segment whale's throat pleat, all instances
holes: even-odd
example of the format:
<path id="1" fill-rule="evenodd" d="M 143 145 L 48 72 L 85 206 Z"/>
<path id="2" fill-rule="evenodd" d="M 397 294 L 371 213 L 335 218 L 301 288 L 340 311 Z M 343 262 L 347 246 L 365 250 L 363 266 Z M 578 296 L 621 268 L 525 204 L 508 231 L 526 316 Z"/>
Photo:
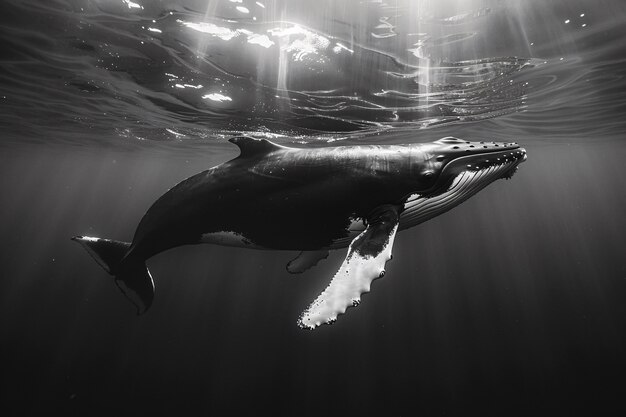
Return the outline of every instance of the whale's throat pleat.
<path id="1" fill-rule="evenodd" d="M 452 181 L 449 187 L 444 192 L 434 195 L 412 195 L 407 201 L 404 206 L 404 210 L 400 219 L 400 228 L 405 229 L 414 226 L 437 216 L 460 204 L 478 192 L 492 182 L 500 178 L 505 170 L 511 167 L 503 164 L 488 167 L 480 170 L 470 170 L 464 171 L 457 175 Z"/>

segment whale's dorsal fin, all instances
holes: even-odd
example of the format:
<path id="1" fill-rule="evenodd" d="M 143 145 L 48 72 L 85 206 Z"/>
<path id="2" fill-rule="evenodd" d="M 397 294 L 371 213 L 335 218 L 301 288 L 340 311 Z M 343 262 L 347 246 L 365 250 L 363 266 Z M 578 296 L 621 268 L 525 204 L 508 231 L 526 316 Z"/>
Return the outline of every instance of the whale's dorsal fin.
<path id="1" fill-rule="evenodd" d="M 240 157 L 244 158 L 261 155 L 264 155 L 276 150 L 283 148 L 283 147 L 272 142 L 266 139 L 257 139 L 245 136 L 240 136 L 229 139 L 230 142 L 236 145 L 240 148 Z"/>

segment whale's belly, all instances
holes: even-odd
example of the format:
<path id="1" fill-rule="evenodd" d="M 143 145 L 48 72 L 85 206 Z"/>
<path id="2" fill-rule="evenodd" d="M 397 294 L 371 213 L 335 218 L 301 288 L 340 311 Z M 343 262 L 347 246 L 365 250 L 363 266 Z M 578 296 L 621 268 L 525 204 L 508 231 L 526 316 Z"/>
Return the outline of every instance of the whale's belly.
<path id="1" fill-rule="evenodd" d="M 238 232 L 230 231 L 222 231 L 218 232 L 212 232 L 201 234 L 200 243 L 215 244 L 223 246 L 242 247 L 256 249 L 268 249 L 266 247 L 256 244 L 243 234 Z"/>
<path id="2" fill-rule="evenodd" d="M 354 238 L 364 231 L 366 227 L 364 223 L 361 219 L 356 219 L 351 221 L 349 226 L 341 234 L 342 236 L 333 240 L 327 245 L 314 248 L 296 244 L 284 247 L 276 247 L 273 245 L 265 245 L 257 243 L 252 237 L 247 236 L 245 232 L 229 231 L 219 231 L 203 233 L 200 238 L 200 243 L 213 244 L 224 246 L 248 248 L 251 249 L 273 249 L 296 250 L 313 250 L 326 248 L 329 249 L 337 249 L 347 247 Z M 290 232 L 297 234 L 302 242 L 306 242 L 308 237 L 306 232 L 300 234 L 296 228 Z M 278 236 L 286 231 L 275 231 Z"/>

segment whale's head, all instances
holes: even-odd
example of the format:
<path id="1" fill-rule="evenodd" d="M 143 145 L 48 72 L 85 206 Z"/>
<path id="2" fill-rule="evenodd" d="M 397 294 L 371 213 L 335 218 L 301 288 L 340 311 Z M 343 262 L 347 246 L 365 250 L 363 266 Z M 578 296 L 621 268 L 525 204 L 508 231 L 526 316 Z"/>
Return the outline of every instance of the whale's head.
<path id="1" fill-rule="evenodd" d="M 401 218 L 401 227 L 406 228 L 421 223 L 450 209 L 466 200 L 497 179 L 510 179 L 516 171 L 520 163 L 526 160 L 526 151 L 514 142 L 473 142 L 451 137 L 447 137 L 434 142 L 416 146 L 413 167 L 413 175 L 417 177 L 420 186 L 407 198 Z"/>

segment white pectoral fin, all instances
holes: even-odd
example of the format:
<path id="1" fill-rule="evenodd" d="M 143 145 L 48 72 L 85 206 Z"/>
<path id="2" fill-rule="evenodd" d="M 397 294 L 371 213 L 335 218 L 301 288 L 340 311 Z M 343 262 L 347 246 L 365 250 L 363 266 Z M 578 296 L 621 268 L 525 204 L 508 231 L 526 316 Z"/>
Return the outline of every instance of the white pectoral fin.
<path id="1" fill-rule="evenodd" d="M 346 258 L 326 289 L 316 298 L 298 320 L 298 325 L 303 328 L 313 329 L 322 324 L 334 322 L 339 314 L 344 314 L 348 307 L 358 305 L 361 299 L 361 295 L 370 291 L 372 281 L 384 275 L 386 262 L 391 259 L 391 254 L 399 219 L 399 211 L 397 206 L 382 206 L 376 211 L 376 215 L 372 216 L 366 230 L 356 237 L 350 245 Z"/>
<path id="2" fill-rule="evenodd" d="M 300 252 L 300 254 L 289 262 L 286 267 L 287 271 L 292 274 L 297 274 L 302 273 L 316 265 L 320 261 L 327 258 L 329 254 L 329 250 L 323 249 L 325 250 L 311 251 L 306 251 Z"/>

